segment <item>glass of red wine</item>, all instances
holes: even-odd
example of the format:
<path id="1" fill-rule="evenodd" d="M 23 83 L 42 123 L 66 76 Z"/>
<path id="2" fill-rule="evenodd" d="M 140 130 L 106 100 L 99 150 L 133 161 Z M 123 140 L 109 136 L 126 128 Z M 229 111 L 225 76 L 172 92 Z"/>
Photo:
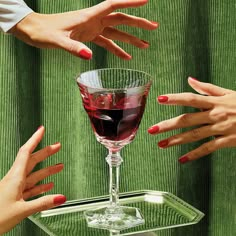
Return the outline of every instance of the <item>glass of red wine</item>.
<path id="1" fill-rule="evenodd" d="M 109 186 L 110 202 L 108 207 L 91 210 L 85 212 L 85 216 L 89 227 L 99 228 L 114 231 L 130 228 L 144 223 L 144 219 L 137 208 L 122 206 L 119 203 L 119 186 L 120 166 L 123 161 L 120 152 L 123 147 L 128 144 L 134 139 L 142 118 L 145 108 L 147 98 L 151 84 L 151 76 L 145 72 L 127 69 L 102 69 L 84 72 L 76 80 L 79 87 L 82 98 L 84 108 L 88 115 L 94 132 L 98 142 L 104 145 L 108 150 L 108 155 L 105 159 L 109 165 L 110 179 Z"/>

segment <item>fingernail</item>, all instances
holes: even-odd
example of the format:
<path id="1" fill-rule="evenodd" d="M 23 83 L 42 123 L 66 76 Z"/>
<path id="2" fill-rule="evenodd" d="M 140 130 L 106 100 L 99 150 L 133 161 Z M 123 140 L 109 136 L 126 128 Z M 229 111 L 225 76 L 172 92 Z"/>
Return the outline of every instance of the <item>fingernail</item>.
<path id="1" fill-rule="evenodd" d="M 150 46 L 148 42 L 143 40 L 140 40 L 144 43 L 143 44 L 140 48 L 146 49 L 147 48 Z"/>
<path id="2" fill-rule="evenodd" d="M 168 101 L 168 97 L 166 96 L 158 96 L 158 100 L 160 103 L 167 102 Z"/>
<path id="3" fill-rule="evenodd" d="M 59 196 L 55 197 L 53 201 L 55 205 L 60 205 L 66 202 L 66 197 L 62 195 L 63 196 Z"/>
<path id="4" fill-rule="evenodd" d="M 168 146 L 169 141 L 168 140 L 168 139 L 164 140 L 163 140 L 158 143 L 158 145 L 160 148 L 164 148 L 164 147 Z"/>
<path id="5" fill-rule="evenodd" d="M 57 145 L 61 143 L 59 142 L 57 142 L 52 145 Z"/>
<path id="6" fill-rule="evenodd" d="M 140 41 L 143 43 L 141 47 L 140 45 L 140 48 L 145 49 L 149 47 L 150 46 L 149 43 L 143 40 Z"/>
<path id="7" fill-rule="evenodd" d="M 89 51 L 85 49 L 82 49 L 79 53 L 79 57 L 86 60 L 90 60 L 92 57 L 92 53 Z"/>
<path id="8" fill-rule="evenodd" d="M 56 166 L 61 165 L 63 165 L 63 163 L 60 163 L 56 164 Z"/>
<path id="9" fill-rule="evenodd" d="M 38 127 L 37 130 L 41 129 L 43 126 L 44 125 L 42 125 Z"/>
<path id="10" fill-rule="evenodd" d="M 153 126 L 149 128 L 148 131 L 149 134 L 153 134 L 158 133 L 160 129 L 159 126 Z"/>
<path id="11" fill-rule="evenodd" d="M 49 191 L 50 190 L 54 187 L 54 183 L 52 182 L 48 184 L 46 189 Z"/>
<path id="12" fill-rule="evenodd" d="M 157 26 L 158 24 L 158 22 L 152 21 L 150 21 L 151 23 Z"/>
<path id="13" fill-rule="evenodd" d="M 131 60 L 132 58 L 132 56 L 128 54 L 125 59 L 127 60 Z"/>
<path id="14" fill-rule="evenodd" d="M 191 79 L 196 81 L 200 81 L 197 79 L 192 77 L 188 77 Z"/>
<path id="15" fill-rule="evenodd" d="M 178 161 L 182 164 L 183 164 L 189 161 L 188 157 L 186 156 L 184 156 L 180 158 L 179 159 Z"/>
<path id="16" fill-rule="evenodd" d="M 145 41 L 146 40 L 141 40 L 142 42 L 149 45 L 149 42 Z"/>

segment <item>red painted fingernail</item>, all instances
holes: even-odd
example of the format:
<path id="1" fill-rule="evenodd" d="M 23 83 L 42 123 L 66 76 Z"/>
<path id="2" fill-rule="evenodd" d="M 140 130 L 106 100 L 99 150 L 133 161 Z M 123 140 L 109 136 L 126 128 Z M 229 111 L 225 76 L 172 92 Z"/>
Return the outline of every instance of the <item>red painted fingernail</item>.
<path id="1" fill-rule="evenodd" d="M 168 101 L 168 97 L 166 96 L 158 96 L 158 101 L 161 103 L 167 102 Z"/>
<path id="2" fill-rule="evenodd" d="M 164 148 L 164 147 L 168 146 L 169 142 L 167 138 L 166 140 L 163 140 L 158 143 L 158 145 L 160 148 Z"/>
<path id="3" fill-rule="evenodd" d="M 153 126 L 149 128 L 148 131 L 149 134 L 153 134 L 158 133 L 160 129 L 159 126 Z"/>
<path id="4" fill-rule="evenodd" d="M 145 49 L 149 47 L 150 46 L 148 42 L 143 40 L 140 40 L 143 42 L 143 46 L 139 47 Z"/>
<path id="5" fill-rule="evenodd" d="M 183 164 L 189 161 L 188 157 L 186 156 L 184 156 L 180 158 L 179 159 L 178 161 L 182 164 Z"/>
<path id="6" fill-rule="evenodd" d="M 197 79 L 192 77 L 188 77 L 191 79 L 196 81 L 200 81 Z"/>
<path id="7" fill-rule="evenodd" d="M 48 191 L 52 189 L 54 187 L 54 183 L 52 182 L 50 183 L 46 186 L 46 190 Z"/>
<path id="8" fill-rule="evenodd" d="M 156 25 L 158 25 L 158 22 L 153 21 L 149 21 L 153 24 Z"/>
<path id="9" fill-rule="evenodd" d="M 37 130 L 41 129 L 43 126 L 44 125 L 42 125 L 38 127 Z"/>
<path id="10" fill-rule="evenodd" d="M 131 60 L 132 58 L 132 56 L 128 54 L 126 57 L 126 58 L 123 59 L 127 60 Z"/>
<path id="11" fill-rule="evenodd" d="M 57 142 L 52 145 L 57 145 L 61 143 L 59 142 Z"/>
<path id="12" fill-rule="evenodd" d="M 82 49 L 79 53 L 79 57 L 86 60 L 90 60 L 92 57 L 92 53 L 89 51 L 85 49 Z"/>
<path id="13" fill-rule="evenodd" d="M 149 42 L 145 41 L 146 40 L 141 40 L 142 42 L 149 45 Z"/>
<path id="14" fill-rule="evenodd" d="M 56 166 L 61 165 L 63 165 L 63 163 L 60 163 L 56 164 Z"/>
<path id="15" fill-rule="evenodd" d="M 60 196 L 55 197 L 53 201 L 55 205 L 60 205 L 66 202 L 66 197 L 62 195 Z"/>
<path id="16" fill-rule="evenodd" d="M 140 40 L 144 43 L 143 44 L 140 48 L 146 49 L 147 48 L 150 46 L 148 42 L 143 40 Z"/>

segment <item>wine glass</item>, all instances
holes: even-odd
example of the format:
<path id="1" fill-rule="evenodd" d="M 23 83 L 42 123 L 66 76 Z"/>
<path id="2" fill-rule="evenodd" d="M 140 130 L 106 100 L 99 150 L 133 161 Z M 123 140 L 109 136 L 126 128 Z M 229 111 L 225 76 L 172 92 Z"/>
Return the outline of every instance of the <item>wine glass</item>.
<path id="1" fill-rule="evenodd" d="M 108 207 L 86 211 L 85 216 L 89 227 L 105 229 L 115 232 L 121 230 L 136 226 L 144 223 L 142 216 L 138 209 L 119 205 L 119 184 L 120 166 L 123 161 L 120 152 L 122 148 L 133 140 L 137 131 L 142 118 L 151 84 L 151 76 L 145 72 L 127 69 L 112 68 L 110 69 L 102 69 L 84 72 L 76 78 L 77 83 L 79 87 L 84 107 L 89 117 L 94 132 L 98 142 L 102 144 L 107 148 L 109 152 L 106 160 L 109 165 L 110 177 L 109 191 L 110 197 L 110 202 Z"/>

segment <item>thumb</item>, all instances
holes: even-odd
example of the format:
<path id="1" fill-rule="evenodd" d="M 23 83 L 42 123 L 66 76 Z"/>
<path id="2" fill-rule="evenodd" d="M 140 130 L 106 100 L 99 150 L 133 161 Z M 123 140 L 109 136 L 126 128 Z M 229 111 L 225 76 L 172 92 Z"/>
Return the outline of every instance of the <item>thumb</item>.
<path id="1" fill-rule="evenodd" d="M 58 206 L 66 202 L 66 197 L 63 195 L 48 195 L 39 198 L 35 200 L 29 201 L 27 203 L 27 214 L 30 215 L 34 214 L 41 211 L 47 210 L 54 207 Z"/>
<path id="2" fill-rule="evenodd" d="M 63 42 L 60 45 L 61 48 L 64 49 L 70 53 L 76 56 L 82 58 L 80 59 L 88 60 L 92 59 L 92 51 L 84 44 L 78 41 L 68 38 L 63 38 Z"/>
<path id="3" fill-rule="evenodd" d="M 216 96 L 223 96 L 223 95 L 232 93 L 232 90 L 222 88 L 218 86 L 208 83 L 201 82 L 191 77 L 189 77 L 188 80 L 189 85 L 196 91 L 201 94 L 203 95 Z"/>

